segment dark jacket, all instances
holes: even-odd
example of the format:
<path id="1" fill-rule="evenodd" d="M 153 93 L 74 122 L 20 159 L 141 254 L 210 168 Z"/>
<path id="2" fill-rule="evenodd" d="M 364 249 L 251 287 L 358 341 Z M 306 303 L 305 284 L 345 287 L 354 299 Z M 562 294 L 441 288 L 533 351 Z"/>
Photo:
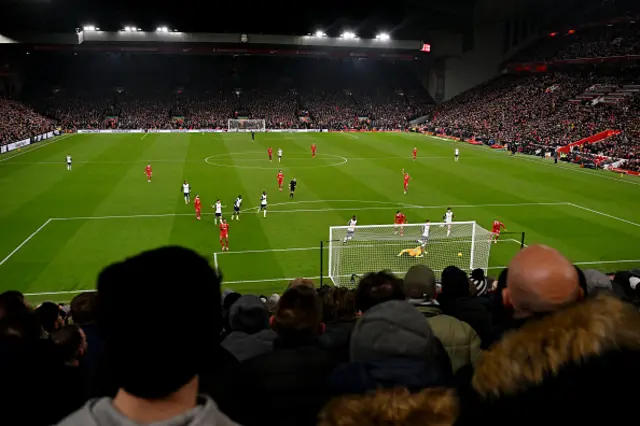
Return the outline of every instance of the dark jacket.
<path id="1" fill-rule="evenodd" d="M 480 338 L 475 331 L 470 325 L 451 316 L 444 314 L 438 305 L 432 304 L 422 304 L 412 303 L 426 318 L 434 334 L 440 340 L 449 356 L 454 374 L 461 368 L 468 365 L 474 365 L 482 355 Z"/>
<path id="2" fill-rule="evenodd" d="M 444 314 L 454 317 L 461 321 L 465 322 L 471 326 L 476 332 L 480 338 L 482 343 L 482 348 L 488 348 L 495 339 L 495 333 L 492 322 L 492 315 L 484 304 L 475 297 L 459 297 L 461 298 L 438 299 L 442 310 Z"/>
<path id="3" fill-rule="evenodd" d="M 237 421 L 245 426 L 258 425 L 262 426 L 274 424 L 285 426 L 292 425 L 315 425 L 317 421 L 317 414 L 330 397 L 327 378 L 339 363 L 340 357 L 336 352 L 322 347 L 317 339 L 301 342 L 285 342 L 276 338 L 273 351 L 252 359 L 242 364 L 242 376 L 238 378 L 237 387 L 245 392 L 241 397 L 245 407 L 249 407 Z"/>
<path id="4" fill-rule="evenodd" d="M 240 331 L 234 331 L 229 334 L 222 343 L 221 346 L 231 353 L 238 361 L 242 362 L 271 351 L 273 348 L 273 342 L 277 336 L 274 330 L 263 330 L 254 334 L 250 334 Z"/>
<path id="5" fill-rule="evenodd" d="M 385 361 L 366 363 L 348 363 L 340 365 L 332 374 L 329 379 L 330 386 L 334 395 L 363 394 L 381 388 L 389 389 L 397 387 L 405 388 L 412 392 L 416 392 L 431 387 L 446 387 L 451 385 L 453 378 L 450 366 L 429 365 L 425 362 L 399 358 Z"/>
<path id="6" fill-rule="evenodd" d="M 561 311 L 528 321 L 515 331 L 509 332 L 486 353 L 477 365 L 471 381 L 460 390 L 462 414 L 459 424 L 523 425 L 560 424 L 624 424 L 635 423 L 633 411 L 638 399 L 634 390 L 640 380 L 640 313 L 633 307 L 611 296 L 601 295 L 576 304 Z"/>
<path id="7" fill-rule="evenodd" d="M 326 330 L 320 338 L 320 341 L 323 346 L 336 350 L 341 351 L 346 361 L 348 358 L 349 344 L 352 331 L 353 331 L 356 321 L 351 321 L 339 322 L 326 325 Z"/>

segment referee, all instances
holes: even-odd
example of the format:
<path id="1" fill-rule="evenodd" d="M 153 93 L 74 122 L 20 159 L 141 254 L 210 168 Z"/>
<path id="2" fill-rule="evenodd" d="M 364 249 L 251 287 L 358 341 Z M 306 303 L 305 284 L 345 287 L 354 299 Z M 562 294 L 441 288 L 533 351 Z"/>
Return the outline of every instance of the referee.
<path id="1" fill-rule="evenodd" d="M 294 198 L 294 195 L 297 183 L 296 179 L 294 178 L 290 183 L 290 198 Z"/>

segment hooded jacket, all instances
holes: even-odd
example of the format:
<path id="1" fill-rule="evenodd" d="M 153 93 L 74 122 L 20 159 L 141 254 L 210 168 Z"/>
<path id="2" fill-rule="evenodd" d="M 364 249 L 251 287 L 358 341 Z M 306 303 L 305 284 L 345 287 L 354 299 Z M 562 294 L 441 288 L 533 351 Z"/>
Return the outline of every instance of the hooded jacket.
<path id="1" fill-rule="evenodd" d="M 110 398 L 92 399 L 86 403 L 83 408 L 75 412 L 58 424 L 58 426 L 139 426 L 139 424 L 127 418 L 114 407 Z M 214 401 L 207 397 L 201 397 L 198 405 L 192 409 L 180 415 L 164 421 L 154 423 L 149 426 L 238 426 L 232 421 L 224 414 L 220 411 Z"/>

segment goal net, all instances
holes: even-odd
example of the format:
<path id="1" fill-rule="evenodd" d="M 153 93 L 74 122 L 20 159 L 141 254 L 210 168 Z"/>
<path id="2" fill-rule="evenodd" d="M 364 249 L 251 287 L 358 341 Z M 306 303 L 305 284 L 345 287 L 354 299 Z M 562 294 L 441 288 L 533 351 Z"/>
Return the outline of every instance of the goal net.
<path id="1" fill-rule="evenodd" d="M 228 119 L 228 131 L 245 132 L 256 131 L 260 132 L 264 132 L 266 128 L 265 124 L 265 120 L 261 119 Z"/>
<path id="2" fill-rule="evenodd" d="M 481 268 L 487 271 L 491 244 L 491 233 L 474 222 L 454 222 L 448 225 L 444 223 L 430 223 L 428 227 L 428 236 L 425 238 L 425 224 L 385 225 L 359 226 L 353 228 L 342 226 L 330 228 L 328 269 L 329 277 L 336 286 L 353 287 L 359 281 L 359 277 L 367 273 L 388 269 L 401 278 L 412 265 L 424 264 L 432 268 L 438 277 L 447 266 L 456 266 L 465 271 Z"/>

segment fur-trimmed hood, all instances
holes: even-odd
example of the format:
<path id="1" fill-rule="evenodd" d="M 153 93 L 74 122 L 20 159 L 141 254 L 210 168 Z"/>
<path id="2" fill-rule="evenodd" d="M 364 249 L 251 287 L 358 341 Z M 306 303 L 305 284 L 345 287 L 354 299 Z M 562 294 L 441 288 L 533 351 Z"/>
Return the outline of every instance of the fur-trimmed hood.
<path id="1" fill-rule="evenodd" d="M 390 390 L 381 390 L 365 395 L 353 395 L 335 399 L 325 406 L 319 416 L 318 426 L 347 426 L 356 425 L 360 426 L 389 425 L 419 426 L 430 425 L 446 426 L 455 424 L 459 411 L 459 405 L 453 390 L 441 388 L 431 388 L 412 395 L 407 389 L 398 388 Z"/>
<path id="2" fill-rule="evenodd" d="M 608 295 L 599 295 L 558 312 L 527 323 L 516 331 L 506 334 L 501 341 L 491 347 L 477 363 L 472 383 L 474 389 L 482 398 L 514 395 L 541 384 L 548 379 L 559 375 L 565 367 L 578 366 L 587 360 L 615 351 L 640 351 L 640 314 L 634 307 Z"/>

